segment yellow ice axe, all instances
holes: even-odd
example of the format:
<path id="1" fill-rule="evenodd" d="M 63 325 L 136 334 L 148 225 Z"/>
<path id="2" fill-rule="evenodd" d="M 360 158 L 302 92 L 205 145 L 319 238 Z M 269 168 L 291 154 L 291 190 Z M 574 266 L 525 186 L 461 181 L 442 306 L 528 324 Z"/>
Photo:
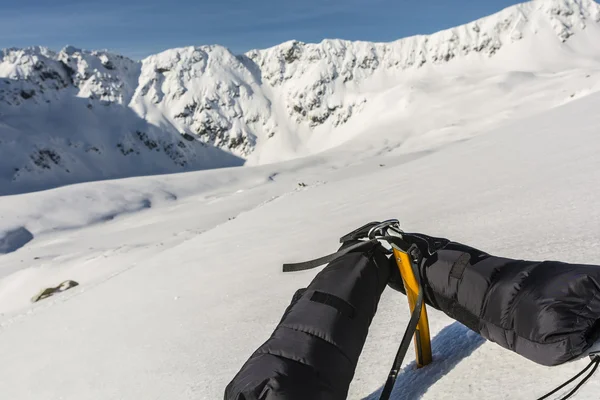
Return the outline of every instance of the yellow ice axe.
<path id="1" fill-rule="evenodd" d="M 394 256 L 402 278 L 408 300 L 410 311 L 412 313 L 416 306 L 417 298 L 419 291 L 419 286 L 415 277 L 412 262 L 408 254 L 400 249 L 396 246 L 392 246 Z M 430 364 L 432 361 L 432 356 L 430 334 L 428 319 L 425 304 L 423 304 L 421 310 L 420 318 L 414 336 L 414 343 L 416 355 L 416 359 L 417 369 Z"/>
<path id="2" fill-rule="evenodd" d="M 409 324 L 390 374 L 389 385 L 383 393 L 388 395 L 396 375 L 399 371 L 400 365 L 406 349 L 409 345 L 410 337 L 414 331 L 414 345 L 416 353 L 417 369 L 432 363 L 432 356 L 429 324 L 424 299 L 424 293 L 420 293 L 421 289 L 420 280 L 416 275 L 418 266 L 413 264 L 420 258 L 420 251 L 414 244 L 410 245 L 402 239 L 403 232 L 400 228 L 399 220 L 391 219 L 374 225 L 369 231 L 368 235 L 369 239 L 379 239 L 388 243 L 392 248 L 394 257 L 401 276 L 408 300 L 411 316 Z M 420 313 L 415 309 L 420 306 Z"/>

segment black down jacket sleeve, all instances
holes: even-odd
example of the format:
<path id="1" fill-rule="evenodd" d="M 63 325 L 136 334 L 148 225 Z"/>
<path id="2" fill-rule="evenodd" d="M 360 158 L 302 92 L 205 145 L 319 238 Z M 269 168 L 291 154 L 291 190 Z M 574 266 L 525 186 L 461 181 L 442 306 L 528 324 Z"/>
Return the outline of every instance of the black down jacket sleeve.
<path id="1" fill-rule="evenodd" d="M 549 366 L 558 365 L 582 356 L 600 337 L 600 265 L 580 265 L 549 261 L 540 262 L 517 260 L 495 257 L 464 245 L 450 242 L 445 247 L 426 258 L 421 268 L 427 303 L 479 333 L 484 337 L 537 363 Z"/>
<path id="2" fill-rule="evenodd" d="M 380 296 L 387 283 L 390 272 L 390 262 L 378 243 L 359 251 L 348 253 L 330 264 L 319 273 L 308 287 L 297 292 L 272 335 L 248 360 L 225 390 L 225 400 L 326 400 L 345 399 L 373 317 L 376 311 Z"/>

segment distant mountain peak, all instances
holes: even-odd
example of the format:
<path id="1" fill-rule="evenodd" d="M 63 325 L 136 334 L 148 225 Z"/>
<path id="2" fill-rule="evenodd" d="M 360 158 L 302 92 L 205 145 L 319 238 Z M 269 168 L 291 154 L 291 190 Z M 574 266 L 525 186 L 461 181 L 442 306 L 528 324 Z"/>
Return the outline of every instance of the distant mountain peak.
<path id="1" fill-rule="evenodd" d="M 42 187 L 83 180 L 241 164 L 241 158 L 262 162 L 277 161 L 306 153 L 305 142 L 315 135 L 325 137 L 349 123 L 366 108 L 373 90 L 382 90 L 398 84 L 406 74 L 449 67 L 462 71 L 493 68 L 508 70 L 543 69 L 556 63 L 573 66 L 580 60 L 591 62 L 600 59 L 600 5 L 592 0 L 536 0 L 507 8 L 497 13 L 460 26 L 428 35 L 413 36 L 388 43 L 377 43 L 329 39 L 317 44 L 291 40 L 271 48 L 235 55 L 222 46 L 212 45 L 170 49 L 138 62 L 108 51 L 89 51 L 67 46 L 57 53 L 43 47 L 0 50 L 0 153 L 10 155 L 0 157 L 0 179 L 23 184 L 35 181 Z M 387 82 L 376 89 L 364 90 L 363 85 L 373 79 Z"/>

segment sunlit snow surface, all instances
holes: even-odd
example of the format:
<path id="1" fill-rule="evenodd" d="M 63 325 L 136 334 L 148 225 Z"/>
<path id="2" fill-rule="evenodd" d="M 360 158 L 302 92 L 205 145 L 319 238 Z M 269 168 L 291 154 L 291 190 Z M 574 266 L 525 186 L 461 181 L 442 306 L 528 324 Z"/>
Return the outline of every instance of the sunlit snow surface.
<path id="1" fill-rule="evenodd" d="M 472 139 L 431 152 L 408 156 L 383 154 L 355 163 L 341 150 L 319 158 L 266 166 L 86 184 L 0 199 L 2 224 L 7 227 L 25 226 L 36 238 L 16 251 L 1 256 L 0 306 L 2 313 L 0 337 L 0 392 L 9 399 L 106 399 L 129 398 L 216 399 L 252 350 L 268 337 L 295 290 L 309 282 L 316 272 L 283 275 L 280 271 L 281 262 L 305 260 L 335 250 L 338 236 L 367 221 L 397 216 L 405 228 L 449 237 L 503 256 L 593 263 L 600 260 L 598 186 L 600 176 L 599 95 L 592 95 L 529 119 L 516 121 Z M 584 361 L 556 368 L 540 367 L 490 343 L 484 343 L 438 312 L 431 311 L 435 364 L 416 373 L 409 370 L 401 374 L 395 398 L 410 398 L 423 393 L 425 398 L 535 398 L 581 368 Z M 408 316 L 405 297 L 386 290 L 352 385 L 350 398 L 361 398 L 377 390 L 385 377 Z M 27 300 L 40 289 L 67 279 L 79 281 L 81 286 L 32 306 Z M 600 384 L 594 379 L 581 390 L 580 399 L 594 399 Z"/>
<path id="2" fill-rule="evenodd" d="M 351 125 L 301 141 L 307 154 L 330 149 L 320 153 L 275 164 L 86 183 L 0 198 L 0 399 L 220 399 L 225 386 L 256 347 L 268 338 L 296 289 L 308 284 L 317 271 L 283 275 L 280 264 L 318 257 L 337 249 L 338 237 L 366 222 L 398 217 L 406 230 L 444 236 L 505 257 L 600 263 L 600 92 L 600 64 L 594 56 L 580 57 L 597 36 L 591 28 L 566 47 L 545 37 L 534 43 L 545 58 L 533 67 L 533 47 L 512 47 L 501 50 L 495 63 L 471 65 L 460 62 L 413 74 L 397 85 L 371 84 L 376 93 Z M 440 313 L 430 309 L 435 363 L 416 372 L 409 356 L 398 380 L 393 399 L 536 399 L 586 366 L 585 360 L 554 368 L 541 367 L 478 337 Z M 350 389 L 350 399 L 377 398 L 409 317 L 405 296 L 386 289 Z M 81 285 L 33 305 L 29 299 L 43 288 L 52 287 L 69 278 Z M 575 399 L 597 399 L 600 381 L 592 378 Z M 275 158 L 290 147 L 259 147 L 257 154 Z M 527 69 L 519 63 L 531 55 Z"/>

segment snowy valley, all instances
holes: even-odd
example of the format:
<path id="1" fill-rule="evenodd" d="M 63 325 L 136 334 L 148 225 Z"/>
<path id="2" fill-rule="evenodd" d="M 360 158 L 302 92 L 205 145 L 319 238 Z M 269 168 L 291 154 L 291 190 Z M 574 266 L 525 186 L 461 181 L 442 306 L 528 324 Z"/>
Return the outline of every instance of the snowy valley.
<path id="1" fill-rule="evenodd" d="M 444 236 L 508 257 L 599 263 L 600 101 L 600 5 L 590 0 L 536 0 L 447 31 L 385 43 L 326 40 L 318 44 L 291 42 L 237 56 L 219 45 L 171 49 L 138 62 L 109 52 L 66 48 L 56 53 L 45 48 L 7 49 L 0 51 L 0 395 L 1 399 L 216 399 L 250 353 L 268 337 L 296 289 L 310 282 L 315 272 L 282 275 L 281 263 L 307 260 L 334 251 L 341 235 L 369 221 L 398 218 L 406 229 Z M 480 338 L 439 312 L 430 311 L 435 362 L 427 369 L 415 371 L 406 359 L 393 399 L 535 399 L 582 369 L 584 360 L 553 368 L 541 367 Z M 352 385 L 349 399 L 376 399 L 409 318 L 405 297 L 386 289 Z M 80 286 L 32 305 L 33 294 L 66 280 L 76 280 Z M 575 399 L 597 399 L 600 382 L 592 379 Z"/>

